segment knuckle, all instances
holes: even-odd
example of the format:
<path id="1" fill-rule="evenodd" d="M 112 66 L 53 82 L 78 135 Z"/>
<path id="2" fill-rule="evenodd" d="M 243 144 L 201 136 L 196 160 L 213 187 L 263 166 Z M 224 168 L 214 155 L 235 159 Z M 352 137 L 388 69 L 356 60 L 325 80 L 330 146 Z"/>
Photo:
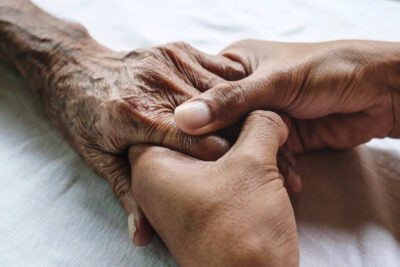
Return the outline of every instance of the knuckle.
<path id="1" fill-rule="evenodd" d="M 278 172 L 278 168 L 275 163 L 276 163 L 274 160 L 268 157 L 263 156 L 258 153 L 256 153 L 248 151 L 249 152 L 243 152 L 236 158 L 237 166 L 247 166 L 243 169 L 252 173 L 256 171 L 256 170 L 260 171 L 265 174 L 268 173 L 276 173 Z"/>
<path id="2" fill-rule="evenodd" d="M 190 155 L 190 150 L 193 146 L 196 141 L 196 137 L 193 137 L 177 129 L 174 129 L 173 132 L 172 137 L 176 137 L 173 139 L 177 140 L 177 148 L 180 152 L 185 153 L 189 153 Z"/>
<path id="3" fill-rule="evenodd" d="M 179 57 L 179 53 L 180 49 L 178 49 L 175 45 L 171 44 L 166 44 L 164 45 L 158 46 L 153 49 L 153 54 L 151 58 L 152 58 L 154 62 L 164 61 L 162 62 L 165 64 L 173 64 L 171 63 L 177 61 Z"/>
<path id="4" fill-rule="evenodd" d="M 130 182 L 129 177 L 120 173 L 119 170 L 116 170 L 112 168 L 110 168 L 104 171 L 107 173 L 106 178 L 115 194 L 119 199 L 121 197 L 130 191 Z"/>
<path id="5" fill-rule="evenodd" d="M 162 130 L 161 130 L 164 134 L 160 135 L 160 138 L 158 139 L 153 138 L 152 142 L 156 141 L 159 145 L 187 154 L 191 154 L 191 151 L 195 143 L 197 142 L 198 138 L 194 136 L 189 135 L 183 132 L 176 128 L 174 124 L 170 122 L 163 122 L 162 125 Z"/>
<path id="6" fill-rule="evenodd" d="M 119 198 L 126 194 L 130 191 L 131 185 L 130 187 L 130 182 L 129 178 L 125 176 L 118 175 L 113 178 L 110 179 L 110 183 L 115 194 L 118 198 Z"/>
<path id="7" fill-rule="evenodd" d="M 261 121 L 270 128 L 276 129 L 280 129 L 283 125 L 283 121 L 281 117 L 276 113 L 271 111 L 257 110 L 249 114 L 248 119 L 250 122 L 257 121 Z"/>
<path id="8" fill-rule="evenodd" d="M 153 53 L 157 54 L 160 53 L 164 55 L 169 55 L 175 51 L 176 47 L 175 45 L 171 44 L 166 44 L 164 45 L 163 45 L 155 47 L 155 52 Z"/>
<path id="9" fill-rule="evenodd" d="M 188 51 L 194 50 L 193 49 L 193 47 L 188 44 L 184 42 L 171 42 L 173 43 L 168 43 L 157 47 L 158 50 L 167 53 L 168 55 L 172 55 L 171 54 L 181 50 Z"/>
<path id="10" fill-rule="evenodd" d="M 170 43 L 171 46 L 177 48 L 182 49 L 189 50 L 193 49 L 193 47 L 187 43 L 182 41 L 178 41 L 180 42 L 176 42 Z"/>
<path id="11" fill-rule="evenodd" d="M 72 29 L 71 32 L 73 35 L 75 40 L 81 39 L 85 39 L 89 38 L 89 33 L 85 27 L 82 24 L 74 22 L 71 25 Z"/>
<path id="12" fill-rule="evenodd" d="M 247 39 L 243 39 L 245 40 L 240 40 L 235 42 L 230 45 L 225 49 L 224 48 L 223 53 L 228 52 L 230 52 L 242 49 L 248 49 L 249 45 L 249 43 L 253 42 L 255 40 Z"/>
<path id="13" fill-rule="evenodd" d="M 245 103 L 247 98 L 246 93 L 240 84 L 228 83 L 224 85 L 223 86 L 222 84 L 220 88 L 215 88 L 215 90 L 213 90 L 211 103 L 209 103 L 212 107 L 214 102 L 215 103 L 220 107 L 225 107 L 230 108 L 236 105 L 239 105 Z"/>
<path id="14" fill-rule="evenodd" d="M 158 50 L 154 48 L 149 48 L 151 49 L 137 49 L 134 51 L 129 52 L 126 57 L 130 57 L 135 59 L 138 60 L 142 61 L 146 59 L 147 60 L 151 60 L 157 58 L 157 55 L 159 55 L 159 51 Z"/>
<path id="15" fill-rule="evenodd" d="M 114 192 L 119 199 L 121 197 L 130 191 L 130 183 L 128 161 L 125 159 L 105 154 L 95 151 L 87 151 L 83 156 L 88 163 L 97 174 L 107 179 Z"/>

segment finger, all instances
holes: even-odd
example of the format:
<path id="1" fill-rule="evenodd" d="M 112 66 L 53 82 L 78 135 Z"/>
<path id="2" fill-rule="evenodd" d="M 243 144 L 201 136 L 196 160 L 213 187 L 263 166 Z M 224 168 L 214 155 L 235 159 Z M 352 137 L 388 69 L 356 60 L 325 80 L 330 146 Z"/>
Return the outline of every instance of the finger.
<path id="1" fill-rule="evenodd" d="M 292 153 L 288 148 L 286 143 L 278 150 L 277 161 L 279 170 L 285 178 L 285 183 L 286 181 L 287 187 L 292 194 L 301 192 L 302 188 L 302 183 L 300 175 L 296 172 L 296 161 Z"/>
<path id="2" fill-rule="evenodd" d="M 226 82 L 225 77 L 234 78 L 238 79 L 244 77 L 245 73 L 242 66 L 238 63 L 221 56 L 213 56 L 203 53 L 189 45 L 184 43 L 176 43 L 164 46 L 162 49 L 172 61 L 175 66 L 177 74 L 184 80 L 199 90 L 204 91 L 213 87 L 222 82 Z"/>
<path id="3" fill-rule="evenodd" d="M 301 192 L 302 190 L 302 182 L 301 177 L 296 171 L 292 170 L 291 169 L 289 173 L 287 176 L 287 181 L 288 185 L 293 193 L 296 194 Z"/>
<path id="4" fill-rule="evenodd" d="M 184 67 L 188 77 L 194 87 L 198 89 L 199 91 L 203 92 L 221 83 L 227 82 L 226 81 L 226 80 L 204 68 L 204 67 L 199 65 L 195 63 L 190 63 L 188 66 Z"/>
<path id="5" fill-rule="evenodd" d="M 171 43 L 163 46 L 163 50 L 176 62 L 183 62 L 178 59 L 184 59 L 188 60 L 192 59 L 192 61 L 200 63 L 202 67 L 222 78 L 226 80 L 238 80 L 243 78 L 246 76 L 246 72 L 242 64 L 223 56 L 219 55 L 212 55 L 204 53 L 195 48 L 188 44 L 183 42 L 178 42 L 176 43 Z M 187 55 L 183 55 L 184 52 Z"/>
<path id="6" fill-rule="evenodd" d="M 241 64 L 226 57 L 218 55 L 212 55 L 200 52 L 198 53 L 197 58 L 202 66 L 209 71 L 221 77 L 226 80 L 230 81 L 234 81 L 242 79 L 247 76 L 245 68 Z"/>
<path id="7" fill-rule="evenodd" d="M 288 134 L 288 128 L 287 126 L 278 114 L 270 111 L 255 111 L 249 114 L 245 121 L 237 142 L 231 150 L 233 154 L 239 154 L 248 155 L 260 162 L 266 161 L 268 163 L 276 165 L 276 157 L 280 146 L 286 141 Z"/>
<path id="8" fill-rule="evenodd" d="M 226 82 L 226 80 L 204 68 L 194 56 L 200 53 L 198 50 L 193 50 L 190 48 L 191 54 L 186 54 L 189 52 L 180 50 L 172 50 L 167 47 L 163 49 L 169 56 L 173 63 L 175 67 L 175 75 L 185 82 L 189 85 L 200 91 L 204 91 L 209 89 L 213 87 L 222 82 Z"/>
<path id="9" fill-rule="evenodd" d="M 189 135 L 183 132 L 177 127 L 173 113 L 169 107 L 181 102 L 197 94 L 197 90 L 180 79 L 174 74 L 158 77 L 161 84 L 157 87 L 165 86 L 173 89 L 174 93 L 166 93 L 161 96 L 169 98 L 164 102 L 168 105 L 165 109 L 156 97 L 154 100 L 156 103 L 150 103 L 156 106 L 147 117 L 151 117 L 151 123 L 145 118 L 138 118 L 136 111 L 131 108 L 137 105 L 137 96 L 133 96 L 125 97 L 123 103 L 115 103 L 115 112 L 124 119 L 124 124 L 132 127 L 124 127 L 119 133 L 122 137 L 123 143 L 118 144 L 118 147 L 128 147 L 134 144 L 150 144 L 164 146 L 198 158 L 204 160 L 215 160 L 224 155 L 230 146 L 228 141 L 224 138 L 215 134 L 200 136 L 195 136 Z M 137 125 L 142 125 L 145 127 L 137 127 Z M 119 125 L 120 123 L 119 121 L 115 121 Z"/>
<path id="10" fill-rule="evenodd" d="M 335 149 L 344 149 L 356 146 L 366 142 L 375 137 L 384 137 L 381 132 L 387 132 L 387 123 L 384 119 L 376 120 L 373 116 L 369 116 L 362 112 L 356 112 L 358 113 L 346 114 L 333 114 L 318 119 L 306 120 L 296 119 L 293 124 L 288 141 L 288 146 L 293 153 L 302 153 L 306 151 L 321 149 L 327 147 Z M 370 128 L 370 125 L 374 125 L 375 127 Z"/>
<path id="11" fill-rule="evenodd" d="M 176 150 L 199 159 L 207 161 L 213 161 L 218 159 L 221 157 L 229 150 L 230 146 L 229 142 L 224 138 L 220 136 L 216 135 L 210 135 L 198 137 L 189 135 L 178 130 L 177 131 L 176 135 L 169 135 L 164 138 L 163 142 L 163 146 L 167 147 L 171 149 Z"/>
<path id="12" fill-rule="evenodd" d="M 218 159 L 221 157 L 229 150 L 230 146 L 229 142 L 224 138 L 220 136 L 216 135 L 212 135 L 202 136 L 197 138 L 193 136 L 188 135 L 182 132 L 178 132 L 179 138 L 173 138 L 170 136 L 164 139 L 164 145 L 169 148 L 175 150 L 180 151 L 186 154 L 202 160 L 209 161 L 213 161 Z M 182 142 L 177 142 L 178 139 Z"/>
<path id="13" fill-rule="evenodd" d="M 158 47 L 159 50 L 172 61 L 178 75 L 183 79 L 201 91 L 207 90 L 221 82 L 225 81 L 224 77 L 232 77 L 239 78 L 244 77 L 245 74 L 244 69 L 241 64 L 221 56 L 211 56 L 199 51 L 188 44 L 181 42 L 176 43 L 171 43 Z"/>
<path id="14" fill-rule="evenodd" d="M 200 136 L 192 136 L 181 131 L 176 124 L 172 113 L 165 113 L 161 120 L 163 122 L 155 125 L 146 132 L 155 133 L 166 133 L 162 134 L 147 135 L 147 136 L 143 143 L 153 144 L 163 146 L 173 150 L 175 150 L 202 160 L 210 161 L 212 160 L 216 160 L 225 154 L 229 150 L 230 146 L 228 140 L 221 136 L 216 134 L 212 134 Z"/>
<path id="15" fill-rule="evenodd" d="M 281 159 L 278 153 L 277 160 L 277 164 L 279 172 L 279 177 L 282 181 L 289 195 L 293 195 L 294 193 L 291 187 L 288 183 L 287 175 L 290 167 L 286 161 Z"/>
<path id="16" fill-rule="evenodd" d="M 88 152 L 85 156 L 90 166 L 102 177 L 106 178 L 120 202 L 127 216 L 128 224 L 128 229 L 130 237 L 133 243 L 138 246 L 146 246 L 151 240 L 153 235 L 153 231 L 147 221 L 136 201 L 132 193 L 129 160 L 124 156 L 119 156 L 93 150 Z"/>
<path id="17" fill-rule="evenodd" d="M 181 130 L 189 134 L 198 135 L 213 132 L 233 124 L 250 111 L 263 108 L 265 104 L 265 90 L 258 90 L 258 85 L 249 78 L 234 82 L 222 83 L 203 93 L 194 97 L 175 109 L 175 119 L 178 126 Z"/>

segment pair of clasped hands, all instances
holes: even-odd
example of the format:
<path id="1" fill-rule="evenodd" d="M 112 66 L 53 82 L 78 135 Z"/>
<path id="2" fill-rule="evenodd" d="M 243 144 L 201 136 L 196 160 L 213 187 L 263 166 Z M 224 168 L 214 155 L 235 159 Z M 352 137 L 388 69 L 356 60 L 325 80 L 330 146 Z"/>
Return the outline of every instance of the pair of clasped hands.
<path id="1" fill-rule="evenodd" d="M 227 47 L 218 55 L 205 54 L 184 43 L 174 43 L 126 52 L 114 51 L 96 42 L 81 25 L 63 21 L 44 12 L 27 0 L 2 0 L 0 4 L 0 58 L 19 71 L 39 98 L 48 117 L 75 150 L 97 174 L 107 179 L 127 215 L 130 236 L 136 245 L 142 246 L 150 242 L 154 228 L 180 264 L 186 266 L 295 266 L 300 263 L 294 212 L 288 195 L 302 190 L 301 177 L 296 173 L 295 154 L 323 148 L 343 149 L 355 146 L 376 137 L 400 137 L 400 43 L 364 41 L 338 41 L 318 43 L 285 43 L 250 40 L 239 41 Z"/>
<path id="2" fill-rule="evenodd" d="M 198 60 L 190 75 L 198 83 L 193 85 L 200 91 L 193 91 L 191 98 L 176 104 L 174 118 L 176 127 L 187 134 L 203 140 L 195 151 L 178 151 L 159 146 L 147 145 L 131 146 L 129 152 L 132 176 L 132 188 L 134 195 L 146 218 L 165 243 L 179 263 L 185 266 L 296 266 L 299 262 L 299 254 L 295 218 L 288 194 L 301 191 L 301 180 L 295 171 L 295 162 L 292 155 L 316 149 L 328 148 L 341 149 L 349 148 L 365 142 L 372 138 L 396 135 L 396 108 L 398 93 L 394 88 L 399 85 L 398 75 L 399 65 L 391 64 L 397 54 L 394 44 L 363 41 L 340 41 L 310 44 L 281 43 L 246 40 L 232 44 L 217 56 L 204 55 L 196 50 L 192 59 Z M 134 244 L 143 245 L 150 241 L 151 235 L 146 219 L 135 217 L 136 232 L 132 233 Z M 188 68 L 183 58 L 177 58 L 180 68 Z"/>

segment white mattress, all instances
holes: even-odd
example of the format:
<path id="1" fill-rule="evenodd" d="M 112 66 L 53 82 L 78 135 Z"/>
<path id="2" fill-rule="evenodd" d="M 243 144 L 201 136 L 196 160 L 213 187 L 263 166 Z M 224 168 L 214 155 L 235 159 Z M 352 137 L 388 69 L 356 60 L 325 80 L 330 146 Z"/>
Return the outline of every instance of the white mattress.
<path id="1" fill-rule="evenodd" d="M 0 66 L 0 266 L 47 266 L 51 265 L 72 266 L 175 266 L 175 261 L 157 239 L 145 248 L 135 248 L 129 241 L 125 216 L 107 183 L 95 175 L 69 147 L 58 132 L 47 122 L 39 105 L 27 88 L 26 84 L 4 66 Z M 98 41 L 115 49 L 126 50 L 173 41 L 183 40 L 206 52 L 215 53 L 233 41 L 246 38 L 292 41 L 315 41 L 348 38 L 355 38 L 400 41 L 400 1 L 368 0 L 337 0 L 333 1 L 311 0 L 236 1 L 230 0 L 200 0 L 196 1 L 174 0 L 169 1 L 155 0 L 138 1 L 108 0 L 35 0 L 37 4 L 53 14 L 82 23 Z M 388 230 L 376 224 L 363 224 L 362 228 L 346 231 L 299 220 L 299 228 L 301 255 L 301 266 L 400 266 L 400 244 Z M 372 145 L 394 150 L 399 141 L 388 140 L 374 141 Z M 307 206 L 307 201 L 301 204 Z"/>

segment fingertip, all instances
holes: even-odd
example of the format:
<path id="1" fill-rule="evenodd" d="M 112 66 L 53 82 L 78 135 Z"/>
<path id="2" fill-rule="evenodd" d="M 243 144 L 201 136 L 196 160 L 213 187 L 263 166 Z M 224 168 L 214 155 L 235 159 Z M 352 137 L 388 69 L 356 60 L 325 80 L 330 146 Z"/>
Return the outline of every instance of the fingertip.
<path id="1" fill-rule="evenodd" d="M 134 213 L 130 213 L 128 217 L 128 225 L 129 235 L 131 240 L 135 246 L 142 247 L 147 245 L 147 244 L 151 242 L 153 236 L 153 232 L 147 220 L 142 216 L 137 216 L 136 217 Z"/>
<path id="2" fill-rule="evenodd" d="M 299 193 L 302 191 L 302 186 L 303 188 L 301 177 L 299 174 L 292 170 L 293 171 L 290 171 L 287 177 L 287 180 L 290 187 L 294 194 Z"/>
<path id="3" fill-rule="evenodd" d="M 277 144 L 280 146 L 284 143 L 287 137 L 288 130 L 286 125 L 278 114 L 274 112 L 270 111 L 261 110 L 257 110 L 250 113 L 247 117 L 243 125 L 242 132 L 245 136 L 250 135 L 254 135 L 254 139 L 260 141 L 257 137 L 258 136 L 263 139 L 264 142 L 270 144 Z M 265 138 L 268 136 L 270 138 Z"/>
<path id="4" fill-rule="evenodd" d="M 153 231 L 150 225 L 146 219 L 145 219 L 141 222 L 143 223 L 139 223 L 138 228 L 133 237 L 133 242 L 136 246 L 141 247 L 143 247 L 150 243 L 153 237 Z"/>
<path id="5" fill-rule="evenodd" d="M 210 123 L 211 119 L 211 114 L 210 110 L 208 106 L 205 102 L 201 101 L 191 101 L 183 104 L 177 107 L 174 112 L 174 116 L 176 124 L 181 130 L 189 134 L 197 135 L 199 132 L 198 130 Z"/>
<path id="6" fill-rule="evenodd" d="M 230 148 L 230 146 L 229 142 L 225 139 L 219 136 L 214 135 L 210 135 L 205 137 L 199 142 L 194 144 L 192 148 L 192 149 L 194 156 L 200 159 L 209 161 L 213 161 L 218 159 L 224 155 Z"/>

